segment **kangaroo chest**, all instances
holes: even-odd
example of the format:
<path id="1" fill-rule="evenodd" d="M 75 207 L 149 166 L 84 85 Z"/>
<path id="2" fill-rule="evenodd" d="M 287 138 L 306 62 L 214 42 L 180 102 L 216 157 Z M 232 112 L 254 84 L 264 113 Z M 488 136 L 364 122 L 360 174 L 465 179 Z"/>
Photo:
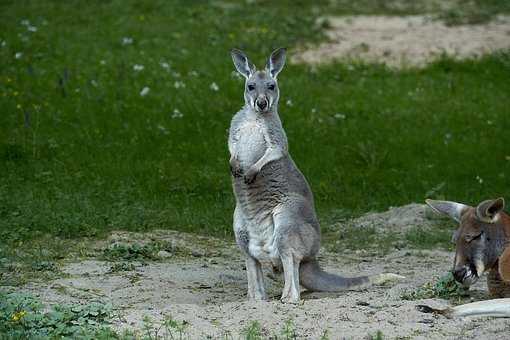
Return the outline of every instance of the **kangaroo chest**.
<path id="1" fill-rule="evenodd" d="M 234 134 L 233 139 L 234 152 L 235 152 L 243 170 L 246 170 L 263 156 L 267 147 L 264 130 L 265 128 L 262 123 L 256 120 L 252 120 L 244 123 L 237 128 Z"/>

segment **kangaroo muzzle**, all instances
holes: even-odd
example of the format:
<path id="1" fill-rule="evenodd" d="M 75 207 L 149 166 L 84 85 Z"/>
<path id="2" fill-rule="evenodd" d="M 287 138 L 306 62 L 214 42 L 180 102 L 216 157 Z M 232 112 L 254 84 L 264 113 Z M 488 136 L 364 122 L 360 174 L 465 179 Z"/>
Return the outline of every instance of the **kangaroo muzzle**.
<path id="1" fill-rule="evenodd" d="M 454 278 L 457 282 L 462 284 L 465 286 L 469 286 L 475 283 L 478 279 L 479 278 L 478 273 L 476 267 L 472 264 L 468 264 L 470 265 L 465 265 L 461 267 L 455 268 L 452 273 L 453 273 Z"/>
<path id="2" fill-rule="evenodd" d="M 269 105 L 267 98 L 263 97 L 258 97 L 255 102 L 256 109 L 257 109 L 262 112 L 267 110 Z"/>

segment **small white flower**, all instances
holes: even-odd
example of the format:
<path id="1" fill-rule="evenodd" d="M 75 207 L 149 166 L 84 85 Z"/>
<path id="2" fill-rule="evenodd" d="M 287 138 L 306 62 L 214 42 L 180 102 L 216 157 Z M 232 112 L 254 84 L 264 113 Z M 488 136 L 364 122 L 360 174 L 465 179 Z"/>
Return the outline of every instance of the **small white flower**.
<path id="1" fill-rule="evenodd" d="M 315 114 L 317 112 L 316 108 L 312 108 L 311 111 L 312 114 Z"/>
<path id="2" fill-rule="evenodd" d="M 452 138 L 452 134 L 450 133 L 446 133 L 444 137 L 444 144 L 447 145 L 449 144 Z"/>
<path id="3" fill-rule="evenodd" d="M 77 93 L 81 92 L 80 91 L 80 88 L 76 88 L 75 91 Z"/>
<path id="4" fill-rule="evenodd" d="M 37 32 L 37 30 L 38 30 L 36 26 L 29 25 L 28 27 L 27 25 L 27 30 L 31 32 Z"/>
<path id="5" fill-rule="evenodd" d="M 487 124 L 489 125 L 493 125 L 493 121 L 491 120 L 487 120 Z"/>
<path id="6" fill-rule="evenodd" d="M 133 39 L 129 37 L 123 37 L 122 40 L 122 45 L 129 45 L 133 43 Z"/>
<path id="7" fill-rule="evenodd" d="M 30 24 L 29 20 L 25 19 L 24 18 L 21 22 L 21 25 L 25 26 L 29 26 Z"/>
<path id="8" fill-rule="evenodd" d="M 190 71 L 188 74 L 189 76 L 198 77 L 198 72 L 194 70 Z"/>
<path id="9" fill-rule="evenodd" d="M 137 72 L 144 70 L 144 65 L 135 64 L 133 67 L 133 70 Z"/>
<path id="10" fill-rule="evenodd" d="M 5 47 L 6 46 L 6 42 L 4 39 L 0 44 L 1 47 Z"/>
<path id="11" fill-rule="evenodd" d="M 159 124 L 158 126 L 157 124 L 157 127 L 163 134 L 168 135 L 169 133 L 169 132 L 163 125 Z"/>
<path id="12" fill-rule="evenodd" d="M 150 92 L 150 88 L 146 86 L 146 87 L 143 88 L 140 93 L 140 96 L 144 97 L 145 96 Z"/>
<path id="13" fill-rule="evenodd" d="M 334 118 L 338 119 L 342 119 L 342 120 L 346 118 L 346 115 L 341 113 L 336 113 L 334 116 Z"/>
<path id="14" fill-rule="evenodd" d="M 185 86 L 184 82 L 180 81 L 175 81 L 174 83 L 174 87 L 177 89 L 182 88 L 186 87 Z"/>
<path id="15" fill-rule="evenodd" d="M 293 103 L 291 99 L 289 99 L 286 101 L 286 105 L 289 106 L 293 106 Z"/>
<path id="16" fill-rule="evenodd" d="M 166 62 L 162 62 L 161 61 L 160 66 L 165 69 L 169 69 L 170 67 L 170 65 Z"/>
<path id="17" fill-rule="evenodd" d="M 14 59 L 20 59 L 23 55 L 23 53 L 21 52 L 16 52 L 14 57 L 16 58 Z"/>
<path id="18" fill-rule="evenodd" d="M 181 118 L 183 117 L 183 115 L 178 109 L 174 109 L 173 113 L 171 117 L 172 119 Z"/>
<path id="19" fill-rule="evenodd" d="M 480 183 L 478 184 L 483 184 L 483 179 L 477 175 L 476 178 L 476 180 Z"/>
<path id="20" fill-rule="evenodd" d="M 93 80 L 91 80 L 91 82 L 92 86 L 97 87 L 98 87 L 98 85 L 97 81 Z"/>
<path id="21" fill-rule="evenodd" d="M 100 60 L 100 64 L 103 65 L 107 64 L 106 63 L 106 61 L 104 60 Z"/>
<path id="22" fill-rule="evenodd" d="M 218 91 L 219 90 L 219 86 L 214 82 L 210 85 L 210 89 L 214 91 Z"/>

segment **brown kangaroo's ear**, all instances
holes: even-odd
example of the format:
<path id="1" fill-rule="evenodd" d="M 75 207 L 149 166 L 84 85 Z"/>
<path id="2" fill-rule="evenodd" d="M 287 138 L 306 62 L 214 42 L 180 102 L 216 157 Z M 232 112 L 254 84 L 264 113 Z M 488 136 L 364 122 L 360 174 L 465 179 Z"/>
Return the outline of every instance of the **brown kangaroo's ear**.
<path id="1" fill-rule="evenodd" d="M 476 209 L 476 216 L 480 221 L 488 223 L 493 223 L 498 213 L 502 211 L 505 207 L 505 203 L 503 198 L 496 198 L 498 199 L 488 200 L 484 201 L 479 204 Z"/>
<path id="2" fill-rule="evenodd" d="M 499 259 L 499 273 L 504 282 L 510 282 L 510 243 L 505 249 Z"/>
<path id="3" fill-rule="evenodd" d="M 427 199 L 426 202 L 434 211 L 444 214 L 450 217 L 456 221 L 460 223 L 461 215 L 470 207 L 460 203 L 448 201 L 443 201 Z"/>

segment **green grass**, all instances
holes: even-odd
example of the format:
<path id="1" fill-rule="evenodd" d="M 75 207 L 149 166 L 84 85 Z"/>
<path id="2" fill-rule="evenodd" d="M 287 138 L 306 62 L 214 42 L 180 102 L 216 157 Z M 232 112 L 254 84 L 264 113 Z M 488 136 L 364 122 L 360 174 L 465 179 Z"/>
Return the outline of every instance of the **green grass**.
<path id="1" fill-rule="evenodd" d="M 321 3 L 305 1 L 263 2 L 241 5 L 237 2 L 169 1 L 1 1 L 0 12 L 0 108 L 0 239 L 12 242 L 46 233 L 63 237 L 96 236 L 113 229 L 143 230 L 165 228 L 230 236 L 233 201 L 228 166 L 227 131 L 231 117 L 242 106 L 242 82 L 231 75 L 233 68 L 228 52 L 231 47 L 244 48 L 259 66 L 275 46 L 293 47 L 325 38 L 313 24 L 317 16 L 330 13 L 409 14 L 440 10 L 436 2 L 423 1 L 404 3 L 376 1 Z M 379 65 L 337 64 L 314 69 L 301 65 L 288 65 L 280 76 L 282 118 L 289 140 L 291 153 L 313 188 L 319 215 L 324 224 L 331 222 L 339 208 L 350 216 L 416 201 L 421 202 L 434 187 L 433 196 L 473 203 L 491 196 L 509 196 L 509 131 L 510 55 L 502 52 L 476 61 L 456 62 L 444 59 L 423 70 L 391 71 Z M 151 88 L 147 96 L 139 96 L 144 86 Z M 131 44 L 122 44 L 124 36 L 134 39 Z M 134 65 L 144 65 L 143 71 L 134 71 Z M 210 89 L 213 82 L 219 86 L 219 92 Z M 508 11 L 506 2 L 496 9 Z"/>

